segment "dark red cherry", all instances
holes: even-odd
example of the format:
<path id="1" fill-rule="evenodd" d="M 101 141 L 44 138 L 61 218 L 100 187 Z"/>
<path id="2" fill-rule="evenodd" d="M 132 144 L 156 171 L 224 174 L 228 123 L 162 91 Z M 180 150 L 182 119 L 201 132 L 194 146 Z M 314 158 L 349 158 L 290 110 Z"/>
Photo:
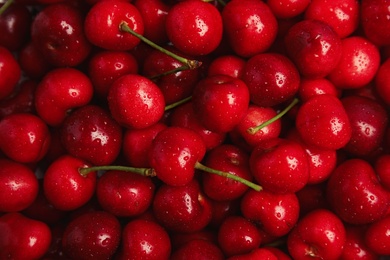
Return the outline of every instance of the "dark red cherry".
<path id="1" fill-rule="evenodd" d="M 376 159 L 374 163 L 374 167 L 376 172 L 383 187 L 384 187 L 388 190 L 390 190 L 390 154 L 383 154 Z"/>
<path id="2" fill-rule="evenodd" d="M 67 257 L 74 259 L 90 259 L 91 257 L 95 259 L 109 259 L 114 255 L 119 245 L 121 236 L 121 227 L 117 218 L 111 214 L 103 211 L 97 211 L 93 212 L 88 212 L 79 216 L 71 221 L 65 228 L 62 238 L 62 248 Z"/>
<path id="3" fill-rule="evenodd" d="M 202 239 L 193 239 L 177 249 L 172 253 L 171 258 L 173 260 L 180 260 L 197 259 L 220 260 L 225 259 L 224 255 L 220 248 L 215 244 L 209 241 Z"/>
<path id="4" fill-rule="evenodd" d="M 256 54 L 264 52 L 270 48 L 276 37 L 278 29 L 278 24 L 276 19 L 270 8 L 263 1 L 249 0 L 236 0 L 234 1 L 229 1 L 223 9 L 222 15 L 224 30 L 231 47 L 236 54 L 243 57 L 250 57 Z"/>
<path id="5" fill-rule="evenodd" d="M 31 37 L 34 45 L 45 59 L 51 64 L 58 67 L 76 66 L 82 63 L 90 53 L 91 47 L 90 42 L 86 39 L 83 28 L 83 24 L 84 18 L 82 12 L 75 6 L 65 3 L 56 3 L 47 6 L 37 14 L 34 19 L 31 28 Z"/>
<path id="6" fill-rule="evenodd" d="M 311 19 L 313 20 L 303 20 L 293 25 L 288 31 L 285 37 L 285 47 L 289 56 L 296 65 L 299 71 L 304 77 L 311 78 L 320 78 L 326 76 L 337 66 L 342 54 L 342 47 L 339 35 L 334 31 L 330 25 L 324 22 Z"/>
<path id="7" fill-rule="evenodd" d="M 53 66 L 45 59 L 42 59 L 42 55 L 38 49 L 35 46 L 32 41 L 30 41 L 24 45 L 22 49 L 18 53 L 18 60 L 20 67 L 25 75 L 33 79 L 41 79 L 45 74 L 51 70 Z"/>
<path id="8" fill-rule="evenodd" d="M 5 98 L 9 96 L 14 90 L 20 78 L 21 74 L 21 69 L 18 63 L 13 55 L 9 50 L 4 47 L 0 46 L 0 62 L 2 65 L 0 69 L 0 100 Z"/>
<path id="9" fill-rule="evenodd" d="M 192 95 L 192 102 L 195 113 L 206 129 L 208 129 L 212 131 L 225 133 L 232 130 L 240 121 L 248 110 L 250 94 L 247 85 L 242 80 L 224 75 L 216 75 L 207 77 L 199 82 L 195 88 Z"/>
<path id="10" fill-rule="evenodd" d="M 341 260 L 356 259 L 363 259 L 372 260 L 379 259 L 379 256 L 372 251 L 367 245 L 364 238 L 366 233 L 366 226 L 352 226 L 348 225 L 346 228 L 346 240 L 342 254 L 339 259 Z"/>
<path id="11" fill-rule="evenodd" d="M 275 255 L 270 249 L 271 248 L 277 249 L 278 248 L 270 247 L 266 248 L 262 247 L 258 247 L 260 248 L 257 248 L 248 253 L 240 254 L 229 257 L 227 260 L 249 260 L 253 259 L 280 260 L 284 259 L 285 260 L 290 260 L 290 258 L 285 259 L 281 257 Z"/>
<path id="12" fill-rule="evenodd" d="M 206 2 L 194 0 L 186 0 L 178 3 L 172 6 L 167 15 L 165 24 L 167 36 L 174 46 L 181 51 L 187 54 L 196 56 L 209 54 L 218 47 L 222 39 L 223 27 L 221 14 L 215 6 Z"/>
<path id="13" fill-rule="evenodd" d="M 369 225 L 364 235 L 364 241 L 366 246 L 376 254 L 381 255 L 390 255 L 390 248 L 389 239 L 390 241 L 388 234 L 390 231 L 390 216 L 386 216 L 386 217 L 379 220 Z"/>
<path id="14" fill-rule="evenodd" d="M 379 46 L 384 46 L 390 44 L 390 36 L 385 32 L 389 31 L 390 27 L 389 14 L 390 16 L 389 3 L 387 0 L 365 0 L 361 2 L 361 7 L 360 11 L 361 15 L 361 24 L 365 35 L 369 41 Z"/>
<path id="15" fill-rule="evenodd" d="M 374 79 L 375 84 L 374 87 L 375 91 L 379 94 L 381 100 L 382 100 L 388 105 L 390 105 L 390 89 L 388 83 L 390 79 L 390 58 L 388 58 L 382 63 L 381 64 Z"/>
<path id="16" fill-rule="evenodd" d="M 142 35 L 144 31 L 144 25 L 142 17 L 137 8 L 132 4 L 126 1 L 114 0 L 108 1 L 100 1 L 93 5 L 88 11 L 84 20 L 84 28 L 86 37 L 92 44 L 104 49 L 121 51 L 130 50 L 140 43 L 140 39 L 130 34 L 120 30 L 120 26 L 121 22 L 125 22 L 137 33 Z"/>
<path id="17" fill-rule="evenodd" d="M 95 105 L 88 105 L 79 108 L 66 118 L 61 128 L 61 140 L 66 151 L 70 154 L 74 156 L 87 161 L 95 165 L 108 165 L 115 161 L 121 150 L 122 138 L 122 129 L 114 119 L 110 115 L 107 111 L 100 107 Z"/>

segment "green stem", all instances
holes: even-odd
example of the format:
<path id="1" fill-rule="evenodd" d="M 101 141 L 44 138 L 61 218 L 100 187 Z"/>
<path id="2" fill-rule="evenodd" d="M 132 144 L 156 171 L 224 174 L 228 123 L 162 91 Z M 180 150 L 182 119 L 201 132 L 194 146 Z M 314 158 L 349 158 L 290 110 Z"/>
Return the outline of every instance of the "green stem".
<path id="1" fill-rule="evenodd" d="M 182 71 L 189 69 L 187 65 L 184 65 L 179 67 L 165 72 L 157 75 L 151 76 L 148 78 L 152 80 L 157 78 L 172 74 Z"/>
<path id="2" fill-rule="evenodd" d="M 188 97 L 183 99 L 179 101 L 166 106 L 165 107 L 165 111 L 167 111 L 176 107 L 189 101 L 192 99 L 192 96 L 190 96 Z"/>
<path id="3" fill-rule="evenodd" d="M 7 0 L 0 8 L 0 15 L 2 15 L 8 8 L 12 3 L 13 5 L 14 0 Z"/>
<path id="4" fill-rule="evenodd" d="M 129 33 L 138 38 L 145 43 L 154 48 L 184 64 L 189 69 L 195 69 L 201 66 L 202 62 L 195 60 L 191 60 L 187 59 L 165 49 L 151 41 L 145 37 L 137 33 L 129 27 L 127 22 L 123 21 L 122 21 L 119 26 L 120 31 L 126 32 Z"/>
<path id="5" fill-rule="evenodd" d="M 214 174 L 227 178 L 237 181 L 257 191 L 261 191 L 263 189 L 261 186 L 249 181 L 245 179 L 230 173 L 217 170 L 210 168 L 198 162 L 195 165 L 195 169 L 201 170 L 206 172 Z"/>
<path id="6" fill-rule="evenodd" d="M 299 102 L 299 100 L 298 98 L 294 98 L 292 102 L 283 110 L 274 117 L 259 125 L 260 126 L 251 127 L 247 129 L 247 132 L 251 134 L 256 134 L 258 131 L 274 122 L 279 119 L 283 116 L 294 106 Z"/>
<path id="7" fill-rule="evenodd" d="M 84 176 L 87 176 L 90 172 L 99 171 L 117 170 L 118 171 L 130 172 L 134 173 L 139 174 L 146 177 L 152 177 L 156 176 L 154 169 L 150 168 L 139 168 L 124 166 L 119 166 L 114 165 L 110 166 L 95 166 L 83 168 L 79 168 L 79 173 Z"/>

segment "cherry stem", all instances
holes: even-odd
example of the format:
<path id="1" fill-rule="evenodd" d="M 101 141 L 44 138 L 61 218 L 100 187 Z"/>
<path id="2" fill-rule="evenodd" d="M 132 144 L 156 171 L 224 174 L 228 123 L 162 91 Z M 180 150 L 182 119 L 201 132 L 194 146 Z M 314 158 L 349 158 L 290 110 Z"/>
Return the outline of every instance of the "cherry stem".
<path id="1" fill-rule="evenodd" d="M 283 110 L 274 117 L 257 126 L 248 128 L 247 131 L 248 133 L 252 134 L 256 134 L 258 131 L 274 122 L 279 119 L 283 116 L 293 107 L 299 102 L 299 100 L 298 98 L 294 98 L 292 102 Z"/>
<path id="2" fill-rule="evenodd" d="M 198 162 L 195 165 L 195 169 L 201 170 L 209 173 L 214 174 L 227 178 L 237 181 L 257 191 L 260 191 L 264 189 L 261 186 L 249 181 L 245 179 L 230 173 L 217 170 L 216 169 L 210 168 Z"/>
<path id="3" fill-rule="evenodd" d="M 150 168 L 140 168 L 125 166 L 120 166 L 113 165 L 109 166 L 96 166 L 81 168 L 79 168 L 79 172 L 82 176 L 86 177 L 90 172 L 99 171 L 103 171 L 114 170 L 119 171 L 130 172 L 138 174 L 147 177 L 152 177 L 156 176 L 154 169 Z"/>
<path id="4" fill-rule="evenodd" d="M 0 8 L 0 15 L 2 15 L 8 8 L 12 3 L 13 5 L 14 0 L 7 0 Z"/>
<path id="5" fill-rule="evenodd" d="M 151 41 L 145 37 L 137 33 L 129 27 L 128 23 L 124 21 L 122 21 L 119 25 L 120 32 L 121 31 L 126 32 L 131 34 L 150 46 L 173 58 L 182 63 L 186 66 L 187 69 L 195 69 L 201 66 L 201 62 L 197 60 L 191 60 L 187 59 L 165 49 Z"/>
<path id="6" fill-rule="evenodd" d="M 183 99 L 179 101 L 166 106 L 165 107 L 165 111 L 167 111 L 183 104 L 191 100 L 192 98 L 192 96 L 190 96 L 188 97 Z"/>
<path id="7" fill-rule="evenodd" d="M 168 75 L 173 74 L 178 72 L 183 71 L 188 69 L 188 66 L 186 65 L 182 65 L 184 66 L 181 66 L 177 68 L 164 72 L 160 74 L 154 75 L 149 77 L 149 79 L 153 80 L 154 79 L 162 77 Z"/>

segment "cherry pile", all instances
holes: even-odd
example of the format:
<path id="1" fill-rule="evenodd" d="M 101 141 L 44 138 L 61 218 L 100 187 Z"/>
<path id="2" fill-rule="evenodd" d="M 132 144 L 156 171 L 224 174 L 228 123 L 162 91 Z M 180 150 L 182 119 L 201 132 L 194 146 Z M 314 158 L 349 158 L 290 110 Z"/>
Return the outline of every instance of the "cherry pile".
<path id="1" fill-rule="evenodd" d="M 390 1 L 383 0 L 66 0 L 1 0 L 0 24 L 0 259 L 255 259 L 383 259 L 390 254 Z"/>

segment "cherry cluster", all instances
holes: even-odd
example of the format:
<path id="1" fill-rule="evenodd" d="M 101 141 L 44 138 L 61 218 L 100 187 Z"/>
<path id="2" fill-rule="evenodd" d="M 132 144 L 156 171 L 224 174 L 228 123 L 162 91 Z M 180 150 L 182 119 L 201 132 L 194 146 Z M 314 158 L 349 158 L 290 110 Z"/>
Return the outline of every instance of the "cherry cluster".
<path id="1" fill-rule="evenodd" d="M 0 259 L 228 259 L 232 260 L 247 259 L 381 259 L 390 253 L 390 0 L 78 0 L 1 0 L 0 20 Z"/>

